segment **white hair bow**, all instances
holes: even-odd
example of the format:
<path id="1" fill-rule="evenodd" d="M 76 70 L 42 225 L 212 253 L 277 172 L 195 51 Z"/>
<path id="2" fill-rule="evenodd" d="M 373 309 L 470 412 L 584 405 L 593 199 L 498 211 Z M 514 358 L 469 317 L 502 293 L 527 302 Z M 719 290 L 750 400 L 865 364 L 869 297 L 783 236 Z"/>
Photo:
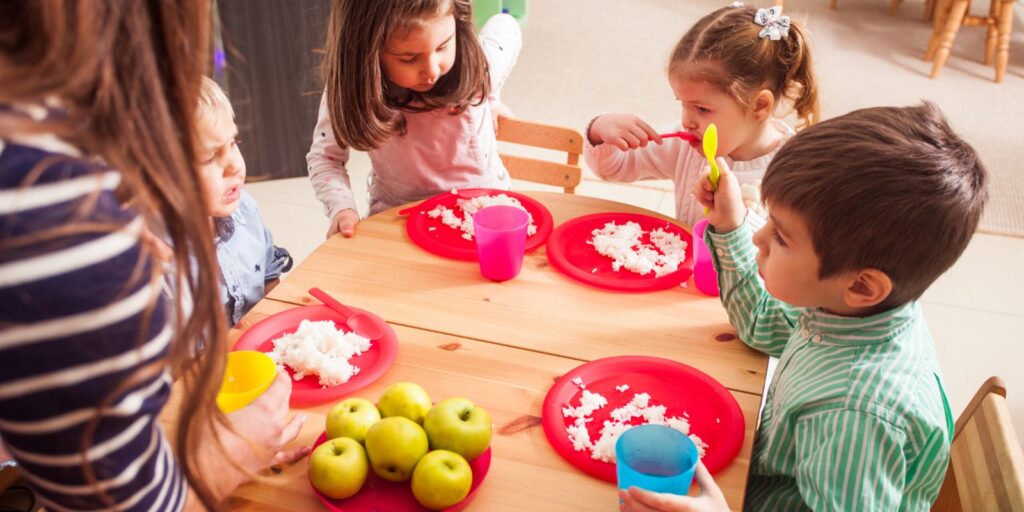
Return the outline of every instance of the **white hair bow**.
<path id="1" fill-rule="evenodd" d="M 743 2 L 737 1 L 735 1 L 730 4 L 729 3 L 729 7 L 735 8 L 739 8 L 744 6 Z"/>
<path id="2" fill-rule="evenodd" d="M 766 38 L 777 41 L 788 36 L 791 23 L 790 17 L 781 15 L 782 11 L 782 6 L 774 6 L 767 9 L 760 9 L 756 12 L 754 22 L 763 27 L 759 34 L 759 38 Z"/>

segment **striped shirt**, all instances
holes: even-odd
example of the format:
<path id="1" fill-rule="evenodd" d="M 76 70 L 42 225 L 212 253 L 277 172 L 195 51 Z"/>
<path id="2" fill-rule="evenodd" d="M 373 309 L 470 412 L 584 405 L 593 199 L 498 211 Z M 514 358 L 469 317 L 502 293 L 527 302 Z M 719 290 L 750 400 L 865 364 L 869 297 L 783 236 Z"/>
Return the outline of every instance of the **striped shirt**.
<path id="1" fill-rule="evenodd" d="M 140 366 L 166 358 L 171 337 L 167 307 L 158 283 L 151 282 L 150 262 L 142 259 L 139 237 L 143 217 L 121 205 L 113 193 L 121 177 L 53 136 L 42 134 L 0 140 L 0 410 L 0 438 L 49 510 L 182 510 L 188 489 L 157 418 L 170 393 L 171 379 L 166 369 L 139 380 L 129 380 Z M 90 428 L 94 429 L 83 458 L 83 437 Z"/>
<path id="2" fill-rule="evenodd" d="M 945 475 L 953 424 L 934 350 L 920 306 L 915 302 L 869 317 L 843 317 L 816 310 L 792 307 L 769 295 L 757 273 L 756 254 L 750 222 L 726 234 L 714 234 L 710 228 L 705 237 L 716 259 L 722 300 L 741 339 L 755 349 L 781 359 L 769 389 L 754 448 L 744 510 L 784 510 L 929 511 Z"/>

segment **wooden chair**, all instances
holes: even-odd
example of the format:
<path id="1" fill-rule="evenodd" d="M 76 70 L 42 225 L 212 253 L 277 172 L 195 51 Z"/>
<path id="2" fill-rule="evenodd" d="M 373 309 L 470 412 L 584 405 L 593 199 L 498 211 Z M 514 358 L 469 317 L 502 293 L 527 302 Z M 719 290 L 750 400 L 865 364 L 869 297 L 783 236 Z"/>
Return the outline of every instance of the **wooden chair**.
<path id="1" fill-rule="evenodd" d="M 926 0 L 924 12 L 924 18 L 926 21 L 932 19 L 933 13 L 935 6 L 936 0 Z M 903 0 L 891 0 L 890 9 L 890 14 L 895 16 Z M 838 6 L 838 0 L 830 0 L 829 5 L 830 9 L 836 10 Z M 784 6 L 784 0 L 773 0 L 773 5 L 780 6 Z"/>
<path id="2" fill-rule="evenodd" d="M 937 499 L 931 510 L 944 512 L 1001 511 L 1024 512 L 1024 453 L 1013 428 L 1005 398 L 1006 390 L 1002 380 L 997 377 L 990 377 L 981 387 L 956 422 L 951 449 L 950 463 Z"/>
<path id="3" fill-rule="evenodd" d="M 970 16 L 970 0 L 938 0 L 932 33 L 925 56 L 926 61 L 934 61 L 930 78 L 936 78 L 950 56 L 952 44 L 961 26 L 984 26 L 987 30 L 985 46 L 984 63 L 988 65 L 995 64 L 995 82 L 1002 83 L 1007 66 L 1012 24 L 1014 13 L 1014 0 L 991 0 L 988 16 Z"/>
<path id="4" fill-rule="evenodd" d="M 499 153 L 503 163 L 512 178 L 533 182 L 562 187 L 565 193 L 573 193 L 581 181 L 582 175 L 579 159 L 583 149 L 583 136 L 578 130 L 510 118 L 500 118 L 496 138 L 500 141 L 558 151 L 567 153 L 565 164 L 528 157 Z"/>

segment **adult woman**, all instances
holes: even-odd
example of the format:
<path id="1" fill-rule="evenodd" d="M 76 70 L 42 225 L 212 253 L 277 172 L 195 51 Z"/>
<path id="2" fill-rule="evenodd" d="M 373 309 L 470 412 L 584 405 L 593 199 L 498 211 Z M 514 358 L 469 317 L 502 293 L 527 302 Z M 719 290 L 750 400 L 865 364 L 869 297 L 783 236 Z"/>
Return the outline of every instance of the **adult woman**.
<path id="1" fill-rule="evenodd" d="M 225 417 L 214 406 L 226 349 L 209 220 L 198 207 L 203 193 L 195 172 L 193 118 L 208 39 L 209 1 L 26 0 L 0 3 L 0 437 L 46 505 L 53 510 L 102 508 L 170 510 L 213 508 L 238 485 L 272 462 L 295 460 L 305 449 L 281 450 L 298 433 L 303 417 L 286 419 L 290 381 L 283 376 L 253 405 Z M 172 372 L 179 375 L 185 390 L 177 416 L 173 453 L 156 418 L 169 396 Z M 167 235 L 173 246 L 172 269 L 166 272 L 143 235 L 152 229 Z M 179 283 L 177 293 L 162 292 L 164 282 Z M 130 208 L 118 198 L 130 198 Z"/>

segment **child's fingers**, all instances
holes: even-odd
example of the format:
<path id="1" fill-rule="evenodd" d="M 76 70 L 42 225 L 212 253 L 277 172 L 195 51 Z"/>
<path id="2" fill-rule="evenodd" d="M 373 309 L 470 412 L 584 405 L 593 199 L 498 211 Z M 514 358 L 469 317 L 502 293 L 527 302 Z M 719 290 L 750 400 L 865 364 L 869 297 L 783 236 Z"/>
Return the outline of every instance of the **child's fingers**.
<path id="1" fill-rule="evenodd" d="M 641 126 L 637 125 L 630 128 L 630 134 L 637 138 L 640 147 L 644 147 L 650 142 L 651 138 L 649 133 L 644 130 Z"/>
<path id="2" fill-rule="evenodd" d="M 630 149 L 628 142 L 622 137 L 616 137 L 611 140 L 605 142 L 611 144 L 622 151 L 626 151 Z"/>
<path id="3" fill-rule="evenodd" d="M 720 488 L 714 480 L 707 468 L 702 462 L 699 462 L 695 472 L 695 479 L 705 495 L 715 500 L 724 502 L 725 498 Z"/>
<path id="4" fill-rule="evenodd" d="M 642 146 L 641 139 L 632 133 L 626 133 L 622 136 L 632 150 Z M 646 139 L 645 139 L 643 143 L 646 143 Z"/>
<path id="5" fill-rule="evenodd" d="M 643 131 L 646 136 L 646 138 L 660 144 L 663 142 L 658 132 L 645 122 L 641 120 L 638 124 L 639 128 Z"/>
<path id="6" fill-rule="evenodd" d="M 645 512 L 649 510 L 652 511 L 664 511 L 668 510 L 681 511 L 694 509 L 690 506 L 692 498 L 664 493 L 657 493 L 644 490 L 632 485 L 628 490 L 628 495 L 632 502 L 631 506 L 633 510 Z"/>

